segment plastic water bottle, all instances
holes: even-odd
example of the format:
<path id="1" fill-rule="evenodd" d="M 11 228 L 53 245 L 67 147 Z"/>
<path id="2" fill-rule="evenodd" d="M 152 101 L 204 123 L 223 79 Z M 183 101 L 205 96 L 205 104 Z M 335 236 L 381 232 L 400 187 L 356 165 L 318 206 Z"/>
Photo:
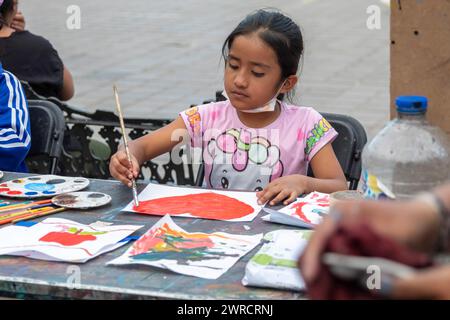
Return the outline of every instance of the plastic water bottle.
<path id="1" fill-rule="evenodd" d="M 450 143 L 449 138 L 442 129 L 428 124 L 426 117 L 428 102 L 426 97 L 414 96 L 401 96 L 396 99 L 397 118 L 390 121 L 365 147 L 362 154 L 363 176 L 363 191 L 365 197 L 374 199 L 385 198 L 407 198 L 419 192 L 429 191 L 434 187 L 450 179 Z"/>

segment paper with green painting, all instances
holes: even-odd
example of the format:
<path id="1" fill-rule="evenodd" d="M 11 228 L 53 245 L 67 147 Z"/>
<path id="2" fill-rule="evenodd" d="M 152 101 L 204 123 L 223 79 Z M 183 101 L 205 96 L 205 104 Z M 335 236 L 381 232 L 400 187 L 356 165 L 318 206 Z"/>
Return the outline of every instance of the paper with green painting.
<path id="1" fill-rule="evenodd" d="M 265 244 L 262 247 L 251 259 L 246 266 L 245 275 L 242 281 L 243 285 L 248 286 L 265 287 L 300 291 L 305 289 L 305 285 L 297 265 L 297 261 L 305 248 L 312 231 L 306 230 L 277 230 L 267 233 L 264 237 Z"/>

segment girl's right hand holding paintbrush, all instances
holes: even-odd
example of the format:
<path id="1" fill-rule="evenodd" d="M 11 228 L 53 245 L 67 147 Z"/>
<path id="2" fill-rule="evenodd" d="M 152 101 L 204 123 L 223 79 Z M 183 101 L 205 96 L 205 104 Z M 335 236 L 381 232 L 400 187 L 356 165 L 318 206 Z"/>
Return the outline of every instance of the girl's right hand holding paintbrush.
<path id="1" fill-rule="evenodd" d="M 130 168 L 130 163 L 128 159 L 127 155 L 124 149 L 119 149 L 111 158 L 109 167 L 110 173 L 113 177 L 130 187 L 132 186 L 132 181 L 131 183 L 132 178 L 137 178 L 140 170 L 140 166 L 138 161 L 134 155 L 130 153 L 132 168 Z"/>

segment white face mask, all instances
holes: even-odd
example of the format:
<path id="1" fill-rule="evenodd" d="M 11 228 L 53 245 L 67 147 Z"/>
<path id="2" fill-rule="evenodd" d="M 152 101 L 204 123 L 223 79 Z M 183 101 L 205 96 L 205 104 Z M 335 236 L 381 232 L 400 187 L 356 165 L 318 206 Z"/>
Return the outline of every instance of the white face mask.
<path id="1" fill-rule="evenodd" d="M 264 105 L 259 107 L 247 110 L 240 110 L 241 112 L 248 113 L 270 112 L 275 110 L 276 104 L 278 100 L 277 97 L 282 88 L 284 84 L 284 81 L 280 88 L 272 99 Z M 225 90 L 221 93 L 228 101 L 229 99 L 229 98 Z"/>

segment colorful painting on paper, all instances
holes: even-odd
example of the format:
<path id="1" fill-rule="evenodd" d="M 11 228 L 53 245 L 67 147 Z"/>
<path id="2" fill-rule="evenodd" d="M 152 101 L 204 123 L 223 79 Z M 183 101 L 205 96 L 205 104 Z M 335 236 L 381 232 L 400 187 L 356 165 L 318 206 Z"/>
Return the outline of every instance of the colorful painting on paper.
<path id="1" fill-rule="evenodd" d="M 330 206 L 330 198 L 329 194 L 321 193 L 317 192 L 313 192 L 303 197 L 298 199 L 294 202 L 287 206 L 279 210 L 279 212 L 284 213 L 292 217 L 297 218 L 308 224 L 314 225 L 318 225 L 322 220 L 324 215 L 327 214 Z"/>
<path id="2" fill-rule="evenodd" d="M 113 265 L 136 264 L 141 264 L 153 266 L 171 270 L 178 273 L 209 279 L 217 279 L 230 268 L 243 256 L 256 246 L 262 238 L 262 234 L 248 236 L 244 235 L 237 235 L 218 232 L 216 233 L 190 233 L 177 226 L 172 220 L 168 214 L 161 219 L 127 250 L 125 254 L 118 258 L 107 263 Z"/>
<path id="3" fill-rule="evenodd" d="M 89 179 L 81 177 L 71 177 L 52 175 L 38 175 L 22 178 L 20 178 L 0 183 L 0 196 L 23 198 L 54 197 L 53 196 L 64 193 L 81 190 L 85 188 L 89 185 Z"/>
<path id="4" fill-rule="evenodd" d="M 110 251 L 119 247 L 127 242 L 119 242 L 143 226 L 126 225 L 108 226 L 93 226 L 85 225 L 69 220 L 58 218 L 49 218 L 30 227 L 26 227 L 13 225 L 0 229 L 0 255 L 15 255 L 44 260 L 73 262 L 78 263 L 85 262 L 105 252 Z"/>
<path id="5" fill-rule="evenodd" d="M 168 214 L 173 216 L 188 217 L 230 221 L 252 221 L 263 207 L 258 205 L 255 192 L 226 191 L 195 188 L 190 188 L 153 184 L 149 184 L 139 195 L 139 206 L 134 206 L 132 201 L 122 210 L 144 214 L 159 215 L 164 215 Z"/>

